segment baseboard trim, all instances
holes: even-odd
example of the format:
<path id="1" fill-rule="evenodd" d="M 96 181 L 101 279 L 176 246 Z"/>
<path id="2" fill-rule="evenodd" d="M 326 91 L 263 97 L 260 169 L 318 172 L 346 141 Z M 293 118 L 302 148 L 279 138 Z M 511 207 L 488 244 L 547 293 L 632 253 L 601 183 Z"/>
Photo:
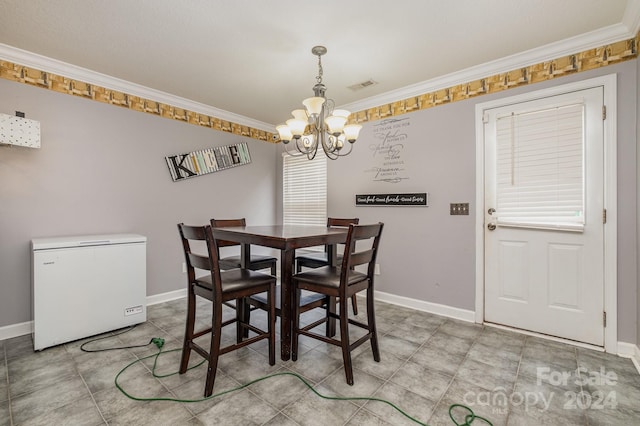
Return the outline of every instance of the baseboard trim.
<path id="1" fill-rule="evenodd" d="M 376 300 L 410 308 L 421 311 L 435 314 L 443 316 L 468 322 L 475 322 L 475 312 L 473 311 L 457 308 L 446 305 L 423 301 L 406 297 L 378 291 L 375 291 L 375 296 Z"/>
<path id="2" fill-rule="evenodd" d="M 26 322 L 0 327 L 0 341 L 29 334 L 31 334 L 33 329 L 33 321 Z"/>
<path id="3" fill-rule="evenodd" d="M 186 297 L 187 293 L 186 288 L 168 292 L 154 295 L 150 296 L 147 296 L 147 305 L 153 305 L 170 301 Z"/>
<path id="4" fill-rule="evenodd" d="M 626 358 L 630 358 L 635 366 L 640 375 L 640 347 L 632 343 L 622 342 L 618 342 L 618 355 Z"/>

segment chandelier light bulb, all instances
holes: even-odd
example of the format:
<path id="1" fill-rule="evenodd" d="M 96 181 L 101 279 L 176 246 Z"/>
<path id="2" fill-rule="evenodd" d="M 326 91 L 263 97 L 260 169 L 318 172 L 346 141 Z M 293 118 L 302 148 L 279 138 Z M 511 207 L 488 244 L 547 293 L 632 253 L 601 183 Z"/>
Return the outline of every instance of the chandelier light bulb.
<path id="1" fill-rule="evenodd" d="M 335 109 L 332 113 L 333 116 L 338 116 L 343 117 L 347 120 L 351 113 L 349 111 L 342 109 Z"/>
<path id="2" fill-rule="evenodd" d="M 308 117 L 306 111 L 302 109 L 295 109 L 297 110 L 293 110 L 292 113 L 291 113 L 294 118 L 301 121 L 308 122 Z"/>
<path id="3" fill-rule="evenodd" d="M 319 115 L 325 102 L 325 98 L 319 97 L 311 97 L 303 100 L 303 104 L 306 108 L 308 115 Z"/>
<path id="4" fill-rule="evenodd" d="M 333 115 L 326 118 L 325 121 L 329 129 L 329 133 L 335 136 L 337 136 L 341 134 L 343 130 L 345 124 L 348 118 Z"/>
<path id="5" fill-rule="evenodd" d="M 357 124 L 352 124 L 345 126 L 344 129 L 343 128 L 345 139 L 349 141 L 350 143 L 354 143 L 358 137 L 360 131 L 362 127 L 361 125 Z"/>
<path id="6" fill-rule="evenodd" d="M 289 128 L 294 138 L 298 139 L 299 138 L 304 134 L 304 131 L 307 125 L 307 122 L 299 119 L 290 119 L 286 121 L 286 124 Z"/>
<path id="7" fill-rule="evenodd" d="M 280 140 L 282 140 L 285 144 L 289 142 L 293 137 L 293 135 L 290 129 L 287 125 L 278 125 L 276 128 L 279 134 Z"/>

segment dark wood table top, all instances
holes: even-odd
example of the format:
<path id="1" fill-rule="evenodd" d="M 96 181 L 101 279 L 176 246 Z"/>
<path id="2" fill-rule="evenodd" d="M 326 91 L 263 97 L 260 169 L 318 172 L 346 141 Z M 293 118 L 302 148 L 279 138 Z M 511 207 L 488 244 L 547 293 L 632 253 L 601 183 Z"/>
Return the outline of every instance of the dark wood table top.
<path id="1" fill-rule="evenodd" d="M 265 226 L 255 226 L 235 227 L 213 228 L 214 236 L 219 239 L 264 246 L 284 250 L 316 246 L 320 245 L 344 243 L 348 232 L 348 228 L 319 226 L 293 225 L 267 225 Z"/>

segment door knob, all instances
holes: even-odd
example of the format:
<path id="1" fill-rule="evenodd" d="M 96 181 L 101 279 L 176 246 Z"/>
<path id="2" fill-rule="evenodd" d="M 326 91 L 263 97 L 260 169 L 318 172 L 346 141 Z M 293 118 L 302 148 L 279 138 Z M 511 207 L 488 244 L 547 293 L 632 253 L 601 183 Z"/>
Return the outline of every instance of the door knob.
<path id="1" fill-rule="evenodd" d="M 496 224 L 494 223 L 489 223 L 487 226 L 490 231 L 492 231 L 496 229 Z"/>
<path id="2" fill-rule="evenodd" d="M 497 211 L 493 208 L 489 208 L 488 210 L 488 214 L 490 215 L 494 215 L 492 214 L 494 213 Z"/>

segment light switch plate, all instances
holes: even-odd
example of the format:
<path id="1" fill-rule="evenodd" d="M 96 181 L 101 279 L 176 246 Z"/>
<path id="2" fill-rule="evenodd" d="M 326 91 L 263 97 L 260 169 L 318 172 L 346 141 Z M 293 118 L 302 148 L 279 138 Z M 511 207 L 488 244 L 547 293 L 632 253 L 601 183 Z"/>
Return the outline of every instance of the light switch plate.
<path id="1" fill-rule="evenodd" d="M 469 203 L 451 203 L 450 206 L 450 215 L 469 215 Z"/>

